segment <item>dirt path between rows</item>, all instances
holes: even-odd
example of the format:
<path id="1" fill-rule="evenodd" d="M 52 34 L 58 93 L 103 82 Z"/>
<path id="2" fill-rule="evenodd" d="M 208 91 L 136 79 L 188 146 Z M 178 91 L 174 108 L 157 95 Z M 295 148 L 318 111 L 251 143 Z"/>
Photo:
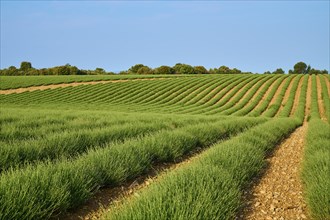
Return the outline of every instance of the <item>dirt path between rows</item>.
<path id="1" fill-rule="evenodd" d="M 291 136 L 279 145 L 271 157 L 266 160 L 268 164 L 263 173 L 261 179 L 256 178 L 252 185 L 252 189 L 244 192 L 243 200 L 246 205 L 237 219 L 252 220 L 276 220 L 308 219 L 307 208 L 303 198 L 302 185 L 300 179 L 300 167 L 303 155 L 304 140 L 307 130 L 307 122 L 302 127 L 298 128 Z"/>
<path id="2" fill-rule="evenodd" d="M 240 88 L 239 89 L 235 94 L 230 94 L 236 89 L 237 89 L 238 86 L 240 86 L 240 83 L 236 85 L 224 94 L 225 95 L 221 97 L 214 105 L 218 104 L 219 103 L 225 99 L 229 96 L 231 95 L 230 99 L 225 103 L 221 106 L 219 107 L 221 107 L 228 103 L 233 99 L 243 90 L 253 81 L 251 80 L 246 83 Z"/>
<path id="3" fill-rule="evenodd" d="M 303 84 L 304 78 L 305 77 L 301 77 L 300 81 L 299 82 L 295 96 L 293 105 L 290 113 L 290 117 L 293 116 L 298 106 L 301 92 Z"/>
<path id="4" fill-rule="evenodd" d="M 323 75 L 325 81 L 327 86 L 328 95 L 330 96 L 330 83 L 329 79 L 327 75 Z"/>
<path id="5" fill-rule="evenodd" d="M 5 90 L 0 90 L 0 94 L 6 94 L 21 93 L 29 91 L 29 92 L 39 90 L 43 90 L 60 88 L 69 87 L 73 87 L 83 85 L 93 85 L 97 84 L 114 83 L 124 82 L 133 81 L 138 81 L 153 80 L 170 79 L 168 78 L 146 78 L 144 79 L 136 79 L 118 80 L 98 81 L 80 82 L 66 83 L 49 85 L 35 86 L 28 87 L 24 88 L 11 89 Z"/>
<path id="6" fill-rule="evenodd" d="M 275 102 L 277 98 L 281 92 L 284 86 L 288 79 L 289 81 L 290 79 L 291 78 L 287 78 L 283 80 L 279 86 L 273 97 L 268 105 L 268 106 L 262 114 L 270 108 L 270 106 L 272 106 Z M 291 80 L 293 80 L 292 78 Z"/>
<path id="7" fill-rule="evenodd" d="M 325 109 L 324 102 L 322 98 L 322 92 L 321 81 L 320 76 L 316 76 L 317 88 L 318 104 L 320 116 L 322 120 L 327 121 L 327 119 L 325 115 Z"/>
<path id="8" fill-rule="evenodd" d="M 275 116 L 275 117 L 279 115 L 279 114 L 282 110 L 287 102 L 291 92 L 294 82 L 296 79 L 295 77 L 290 83 L 285 93 L 281 103 L 280 107 L 277 112 Z M 294 92 L 296 92 L 295 90 Z"/>
<path id="9" fill-rule="evenodd" d="M 104 213 L 108 211 L 110 207 L 128 197 L 133 195 L 139 190 L 143 188 L 147 188 L 151 183 L 158 181 L 164 174 L 180 167 L 188 164 L 200 156 L 202 152 L 209 148 L 198 148 L 193 151 L 185 155 L 178 159 L 174 162 L 158 164 L 153 166 L 151 170 L 146 174 L 140 176 L 132 180 L 126 182 L 119 186 L 110 188 L 103 188 L 99 190 L 96 194 L 83 205 L 77 208 L 59 216 L 54 216 L 50 219 L 55 220 L 84 220 L 99 219 Z"/>
<path id="10" fill-rule="evenodd" d="M 266 159 L 267 161 L 267 165 L 258 177 L 253 180 L 250 189 L 244 191 L 243 198 L 243 202 L 245 206 L 238 215 L 237 219 L 242 220 L 280 220 L 303 219 L 309 219 L 307 206 L 303 198 L 303 193 L 302 184 L 300 179 L 301 167 L 301 163 L 303 159 L 303 154 L 308 126 L 307 118 L 310 112 L 311 98 L 311 78 L 309 75 L 307 92 L 306 96 L 305 117 L 304 124 L 293 132 L 290 137 L 285 140 L 278 146 L 270 157 Z"/>
<path id="11" fill-rule="evenodd" d="M 310 115 L 311 102 L 312 94 L 312 77 L 310 76 L 308 76 L 308 84 L 306 96 L 305 114 L 305 121 L 307 121 L 307 119 Z"/>
<path id="12" fill-rule="evenodd" d="M 267 98 L 269 95 L 269 94 L 272 90 L 277 81 L 281 79 L 279 78 L 275 80 L 270 86 L 267 90 L 266 92 L 261 99 L 254 109 L 259 109 L 262 104 Z M 285 81 L 284 79 L 283 81 Z"/>

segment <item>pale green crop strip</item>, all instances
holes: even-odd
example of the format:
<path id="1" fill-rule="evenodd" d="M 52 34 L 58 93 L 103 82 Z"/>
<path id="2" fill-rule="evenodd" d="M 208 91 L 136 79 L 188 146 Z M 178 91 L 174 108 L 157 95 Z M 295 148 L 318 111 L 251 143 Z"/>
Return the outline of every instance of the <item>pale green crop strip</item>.
<path id="1" fill-rule="evenodd" d="M 289 117 L 292 110 L 292 109 L 296 95 L 298 86 L 300 81 L 302 77 L 303 76 L 299 76 L 294 79 L 293 84 L 291 88 L 289 96 L 287 101 L 284 105 L 284 106 L 280 112 L 279 111 L 277 116 L 282 117 Z"/>
<path id="2" fill-rule="evenodd" d="M 216 77 L 207 85 L 208 86 L 202 89 L 204 90 L 199 91 L 197 95 L 193 98 L 189 100 L 190 101 L 184 103 L 184 104 L 189 106 L 193 105 L 204 98 L 205 98 L 206 94 L 207 95 L 213 90 L 220 87 L 220 85 L 229 80 L 231 79 L 228 77 Z"/>
<path id="3" fill-rule="evenodd" d="M 264 77 L 264 78 L 259 80 L 256 84 L 248 89 L 249 88 L 245 88 L 245 89 L 241 91 L 240 95 L 234 98 L 231 102 L 235 103 L 234 104 L 233 106 L 225 110 L 220 113 L 222 115 L 229 115 L 243 108 L 252 98 L 258 90 L 260 88 L 267 82 L 265 81 L 273 81 L 271 80 L 275 78 L 272 76 L 268 76 L 270 77 Z"/>
<path id="4" fill-rule="evenodd" d="M 155 78 L 174 78 L 195 77 L 191 75 L 95 75 L 67 76 L 60 75 L 56 76 L 0 76 L 0 90 L 7 89 L 12 89 L 25 87 L 36 86 L 55 84 L 67 83 L 78 82 L 99 81 L 114 80 L 127 80 L 132 79 Z"/>
<path id="5" fill-rule="evenodd" d="M 187 92 L 185 91 L 190 90 L 190 92 L 195 85 L 201 82 L 198 79 L 193 81 L 188 82 L 184 82 L 183 85 L 176 87 L 176 89 L 171 91 L 167 91 L 161 95 L 157 98 L 148 103 L 148 104 L 150 107 L 154 107 L 167 106 L 168 104 L 173 102 L 173 99 L 179 99 L 176 97 L 181 97 L 181 94 Z M 205 79 L 202 80 L 205 81 Z"/>
<path id="6" fill-rule="evenodd" d="M 244 79 L 246 80 L 238 81 L 237 83 L 237 81 L 224 89 L 220 92 L 215 100 L 211 100 L 210 102 L 206 104 L 206 107 L 203 106 L 203 107 L 199 109 L 195 109 L 188 112 L 186 113 L 195 114 L 199 114 L 207 112 L 208 113 L 215 110 L 215 109 L 219 108 L 224 105 L 227 101 L 231 99 L 233 95 L 237 93 L 238 89 L 239 90 L 247 84 L 254 80 L 256 80 L 255 76 L 251 76 L 246 78 Z M 226 96 L 226 97 L 223 96 L 227 95 Z"/>
<path id="7" fill-rule="evenodd" d="M 306 97 L 307 96 L 308 78 L 310 76 L 306 75 L 305 74 L 303 81 L 301 90 L 298 105 L 298 107 L 297 107 L 295 112 L 293 113 L 292 113 L 294 117 L 298 119 L 301 123 L 303 123 L 305 116 Z"/>
<path id="8" fill-rule="evenodd" d="M 165 90 L 170 88 L 171 86 L 172 85 L 176 83 L 172 80 L 167 80 L 161 83 L 157 82 L 154 83 L 152 88 L 148 88 L 143 86 L 140 87 L 144 87 L 140 93 L 133 97 L 128 98 L 126 101 L 126 102 L 137 103 L 143 103 L 147 101 L 148 100 L 152 100 L 153 98 L 151 97 L 157 97 L 157 95 L 161 94 Z"/>
<path id="9" fill-rule="evenodd" d="M 328 90 L 326 83 L 326 77 L 324 77 L 318 76 L 321 84 L 322 91 L 321 95 L 322 93 L 322 98 L 324 106 L 325 114 L 325 115 L 327 119 L 328 123 L 330 123 L 330 100 Z"/>
<path id="10" fill-rule="evenodd" d="M 180 107 L 183 105 L 189 105 L 189 103 L 196 102 L 197 102 L 201 95 L 203 93 L 209 89 L 210 87 L 214 87 L 217 85 L 219 85 L 219 81 L 215 78 L 211 78 L 211 79 L 207 81 L 200 84 L 192 90 L 186 93 L 187 95 L 185 96 L 180 100 L 175 103 L 177 106 L 175 107 Z M 182 94 L 184 94 L 183 92 Z"/>
<path id="11" fill-rule="evenodd" d="M 93 191 L 98 188 L 105 185 L 114 186 L 119 184 L 128 179 L 134 178 L 149 169 L 152 164 L 156 162 L 172 161 L 197 147 L 206 147 L 222 139 L 240 132 L 250 127 L 265 121 L 264 119 L 254 119 L 234 119 L 221 122 L 201 124 L 187 127 L 173 131 L 162 131 L 157 134 L 140 139 L 128 141 L 122 144 L 114 145 L 100 149 L 91 150 L 86 154 L 73 161 L 67 161 L 63 160 L 57 163 L 42 163 L 19 170 L 15 170 L 4 172 L 0 177 L 0 219 L 46 219 L 55 213 L 60 212 L 78 205 L 90 197 Z"/>
<path id="12" fill-rule="evenodd" d="M 166 102 L 158 102 L 163 104 L 161 105 L 159 105 L 156 103 L 155 107 L 161 107 L 162 105 L 165 106 L 171 105 L 176 103 L 188 95 L 193 91 L 207 83 L 208 82 L 213 80 L 205 78 L 200 80 L 199 80 L 189 86 L 187 86 L 185 90 L 181 90 L 174 93 L 177 94 L 171 99 Z"/>
<path id="13" fill-rule="evenodd" d="M 170 100 L 174 97 L 176 93 L 180 93 L 181 91 L 185 91 L 186 88 L 188 88 L 195 83 L 199 81 L 199 79 L 197 78 L 190 78 L 192 79 L 179 80 L 171 87 L 168 89 L 165 88 L 163 92 L 159 92 L 160 94 L 151 99 L 147 100 L 142 104 L 146 105 L 151 106 L 155 104 L 160 103 L 160 104 Z"/>
<path id="14" fill-rule="evenodd" d="M 125 141 L 130 138 L 141 137 L 162 130 L 166 130 L 173 129 L 171 122 L 167 123 L 156 122 L 148 123 L 134 122 L 136 123 L 129 123 L 125 125 L 120 125 L 95 129 L 81 129 L 78 131 L 69 131 L 52 134 L 49 134 L 45 139 L 20 142 L 16 144 L 15 143 L 3 144 L 0 149 L 0 172 L 11 167 L 18 167 L 28 163 L 40 161 L 51 160 L 76 157 L 90 149 L 97 147 L 100 148 L 111 144 Z M 191 123 L 194 124 L 193 120 Z"/>
<path id="15" fill-rule="evenodd" d="M 270 87 L 271 86 L 277 83 L 273 83 L 280 80 L 279 79 L 285 78 L 283 76 L 279 76 L 277 77 L 273 76 L 272 78 L 265 83 L 256 96 L 249 104 L 233 113 L 230 115 L 237 116 L 242 116 L 247 114 L 253 110 L 259 104 L 263 97 Z"/>
<path id="16" fill-rule="evenodd" d="M 296 74 L 295 76 L 289 77 L 288 80 L 285 81 L 281 91 L 278 95 L 275 101 L 272 105 L 268 106 L 267 110 L 262 113 L 262 116 L 269 117 L 274 117 L 276 113 L 277 113 L 279 109 L 283 99 L 286 91 L 293 79 L 296 78 Z"/>
<path id="17" fill-rule="evenodd" d="M 173 79 L 173 80 L 170 81 L 170 79 L 168 82 L 159 84 L 155 86 L 154 90 L 146 90 L 144 91 L 145 95 L 141 95 L 143 96 L 140 98 L 138 96 L 136 102 L 140 104 L 144 104 L 148 103 L 157 98 L 161 95 L 166 91 L 171 90 L 178 86 L 177 84 L 184 83 L 180 80 Z"/>
<path id="18" fill-rule="evenodd" d="M 225 82 L 219 86 L 217 88 L 215 91 L 211 92 L 193 106 L 185 107 L 185 109 L 178 111 L 175 112 L 186 113 L 187 113 L 199 110 L 210 106 L 214 104 L 219 100 L 222 98 L 225 93 L 224 90 L 226 90 L 226 91 L 233 87 L 237 84 L 241 82 L 241 80 L 244 80 L 250 77 L 252 76 L 250 76 L 234 77 L 226 76 L 227 78 L 226 82 Z"/>
<path id="19" fill-rule="evenodd" d="M 282 83 L 285 83 L 285 81 L 289 80 L 287 76 L 282 76 L 274 85 L 272 89 L 269 93 L 265 100 L 261 103 L 261 105 L 252 110 L 247 116 L 255 116 L 253 117 L 259 116 L 264 112 L 269 105 L 269 104 L 273 98 L 276 92 L 279 88 Z"/>
<path id="20" fill-rule="evenodd" d="M 150 90 L 158 85 L 164 83 L 162 82 L 155 82 L 157 83 L 146 81 L 141 81 L 139 82 L 132 82 L 132 88 L 131 90 L 127 90 L 125 89 L 125 85 L 122 85 L 122 89 L 123 88 L 120 93 L 115 96 L 109 97 L 107 101 L 113 103 L 123 103 L 128 102 L 133 99 L 140 96 L 142 92 Z M 190 79 L 182 79 L 185 80 L 194 80 L 194 78 Z"/>
<path id="21" fill-rule="evenodd" d="M 219 103 L 217 103 L 217 108 L 212 109 L 205 113 L 208 115 L 219 113 L 230 108 L 236 104 L 244 95 L 253 85 L 261 80 L 264 80 L 264 78 L 256 77 L 253 80 L 247 83 L 246 83 L 241 87 L 237 87 L 235 88 L 230 92 L 228 94 L 225 98 L 221 99 Z"/>
<path id="22" fill-rule="evenodd" d="M 202 99 L 213 90 L 216 88 L 218 88 L 220 85 L 229 80 L 226 78 L 218 78 L 219 77 L 212 79 L 212 80 L 203 86 L 198 89 L 199 90 L 192 93 L 191 93 L 183 99 L 182 98 L 181 102 L 176 104 L 176 106 L 171 106 L 169 109 L 168 107 L 169 112 L 181 112 L 184 110 L 193 108 L 198 101 Z"/>
<path id="23" fill-rule="evenodd" d="M 247 76 L 241 75 L 237 76 L 225 75 L 224 78 L 226 80 L 213 91 L 210 92 L 204 97 L 196 103 L 197 106 L 204 105 L 206 105 L 211 102 L 211 100 L 216 102 L 222 97 L 219 97 L 219 95 L 222 91 L 224 88 L 231 87 L 231 88 L 235 85 L 242 80 L 244 80 L 251 77 L 252 76 Z"/>
<path id="24" fill-rule="evenodd" d="M 320 115 L 318 103 L 317 88 L 316 75 L 309 76 L 312 77 L 312 88 L 311 97 L 310 114 L 311 118 L 316 119 L 320 119 Z"/>
<path id="25" fill-rule="evenodd" d="M 329 191 L 330 187 L 330 180 L 329 176 L 330 170 L 330 152 L 329 148 L 330 138 L 330 128 L 329 124 L 312 115 L 311 119 L 308 126 L 307 138 L 307 143 L 305 147 L 303 164 L 302 177 L 303 182 L 305 191 L 304 190 L 304 195 L 306 199 L 307 203 L 313 219 L 320 220 L 330 219 L 330 195 Z"/>
<path id="26" fill-rule="evenodd" d="M 234 219 L 241 202 L 240 200 L 244 189 L 254 176 L 260 171 L 264 164 L 264 158 L 267 152 L 272 150 L 281 140 L 289 135 L 299 124 L 296 120 L 288 119 L 274 119 L 249 130 L 240 135 L 225 142 L 217 144 L 205 152 L 199 157 L 188 164 L 176 170 L 166 174 L 160 179 L 144 190 L 137 192 L 136 196 L 125 201 L 117 207 L 115 207 L 102 219 L 111 219 L 115 220 L 128 219 L 144 220 L 165 219 Z"/>

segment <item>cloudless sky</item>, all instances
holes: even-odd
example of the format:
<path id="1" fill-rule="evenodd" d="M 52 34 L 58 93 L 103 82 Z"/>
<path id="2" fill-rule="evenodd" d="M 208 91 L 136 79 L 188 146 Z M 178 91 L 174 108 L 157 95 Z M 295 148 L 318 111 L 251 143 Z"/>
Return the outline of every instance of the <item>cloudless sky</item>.
<path id="1" fill-rule="evenodd" d="M 218 67 L 224 65 L 242 70 L 262 73 L 268 70 L 272 71 L 279 67 L 287 71 L 298 61 L 303 61 L 315 68 L 329 70 L 329 1 L 189 1 L 42 1 L 1 1 L 1 68 L 6 68 L 12 65 L 19 67 L 21 61 L 30 61 L 35 68 L 51 67 L 68 63 L 82 69 L 93 69 L 100 67 L 110 71 L 126 70 L 135 64 L 141 63 L 153 67 L 164 65 L 172 66 L 178 63 L 186 63 L 192 65 L 202 65 L 208 68 Z"/>

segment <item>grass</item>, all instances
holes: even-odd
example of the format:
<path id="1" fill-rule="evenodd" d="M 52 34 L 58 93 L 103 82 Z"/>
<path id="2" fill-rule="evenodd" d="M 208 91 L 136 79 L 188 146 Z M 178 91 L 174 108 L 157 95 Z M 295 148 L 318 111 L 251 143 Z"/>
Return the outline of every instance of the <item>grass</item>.
<path id="1" fill-rule="evenodd" d="M 265 155 L 275 147 L 278 143 L 295 129 L 299 124 L 296 120 L 290 119 L 274 119 L 249 130 L 240 135 L 225 142 L 217 144 L 205 152 L 199 157 L 187 165 L 163 176 L 148 188 L 137 193 L 137 195 L 114 208 L 103 218 L 106 219 L 114 219 L 118 220 L 123 219 L 234 219 L 239 206 L 242 191 L 246 185 L 259 171 L 263 167 Z"/>
<path id="2" fill-rule="evenodd" d="M 187 164 L 182 166 L 177 171 L 167 173 L 148 189 L 141 191 L 138 197 L 125 202 L 108 214 L 105 218 L 125 219 L 159 219 L 234 219 L 240 204 L 241 193 L 263 166 L 265 155 L 305 120 L 306 109 L 310 108 L 310 126 L 308 131 L 303 173 L 302 178 L 306 187 L 305 196 L 315 219 L 323 219 L 329 215 L 327 206 L 329 199 L 325 194 L 329 183 L 326 177 L 328 162 L 326 145 L 329 141 L 328 130 L 328 123 L 320 121 L 319 108 L 317 101 L 317 89 L 316 78 L 320 79 L 325 110 L 329 109 L 329 100 L 326 76 L 310 76 L 312 80 L 311 106 L 306 106 L 307 89 L 309 76 L 285 75 L 223 75 L 191 76 L 179 75 L 160 80 L 132 80 L 121 83 L 113 83 L 61 88 L 5 95 L 0 95 L 0 219 L 48 219 L 73 208 L 77 207 L 89 198 L 101 187 L 115 187 L 146 173 L 154 166 L 164 163 L 174 163 L 197 149 L 205 148 L 204 152 Z M 0 77 L 0 88 L 11 88 L 76 81 L 129 79 L 164 76 L 65 76 L 53 77 Z M 289 84 L 293 84 L 288 99 L 284 104 L 283 99 Z M 293 104 L 298 101 L 297 106 L 293 109 Z M 301 79 L 301 88 L 297 88 Z M 296 94 L 300 89 L 300 97 Z"/>
<path id="3" fill-rule="evenodd" d="M 308 204 L 309 209 L 313 218 L 319 220 L 330 219 L 330 196 L 329 192 L 330 186 L 329 172 L 330 162 L 329 146 L 330 140 L 330 128 L 329 124 L 323 121 L 316 117 L 311 119 L 309 124 L 307 136 L 307 144 L 305 148 L 303 165 L 302 178 L 304 185 L 305 190 L 304 195 Z"/>
<path id="4" fill-rule="evenodd" d="M 138 79 L 143 78 L 159 78 L 178 77 L 182 77 L 183 75 L 175 75 L 176 76 L 168 75 L 72 75 L 68 76 L 62 75 L 56 76 L 0 76 L 0 89 L 2 90 L 7 89 L 11 89 L 34 86 L 47 85 L 64 83 L 83 82 L 93 81 L 114 80 Z M 184 75 L 185 77 L 189 77 L 189 75 Z"/>
<path id="5" fill-rule="evenodd" d="M 126 180 L 134 178 L 144 173 L 155 163 L 173 161 L 185 154 L 198 147 L 206 147 L 222 139 L 243 131 L 249 127 L 265 121 L 265 119 L 229 119 L 222 122 L 218 122 L 194 125 L 171 131 L 162 131 L 155 134 L 134 140 L 130 140 L 120 144 L 108 146 L 101 149 L 97 148 L 91 150 L 72 161 L 67 159 L 62 159 L 54 163 L 46 162 L 28 166 L 22 169 L 11 169 L 2 173 L 0 177 L 0 219 L 42 219 L 47 218 L 55 213 L 61 212 L 74 207 L 80 204 L 92 195 L 93 191 L 102 186 L 115 186 Z"/>

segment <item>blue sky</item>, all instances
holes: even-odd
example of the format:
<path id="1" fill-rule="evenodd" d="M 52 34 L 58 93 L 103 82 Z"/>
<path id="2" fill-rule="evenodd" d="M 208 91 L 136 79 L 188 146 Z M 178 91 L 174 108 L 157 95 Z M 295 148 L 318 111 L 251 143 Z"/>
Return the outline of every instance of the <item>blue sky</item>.
<path id="1" fill-rule="evenodd" d="M 192 65 L 202 65 L 208 68 L 218 67 L 224 65 L 245 71 L 262 72 L 280 67 L 287 71 L 298 61 L 303 61 L 315 68 L 322 69 L 329 69 L 329 1 L 209 1 L 205 2 L 191 1 L 74 1 L 1 1 L 1 69 L 12 65 L 19 66 L 21 61 L 30 61 L 34 67 L 39 68 L 70 64 L 83 69 L 93 69 L 100 67 L 110 71 L 125 70 L 135 64 L 140 63 L 153 67 L 164 65 L 172 66 L 176 63 L 186 63 Z"/>

